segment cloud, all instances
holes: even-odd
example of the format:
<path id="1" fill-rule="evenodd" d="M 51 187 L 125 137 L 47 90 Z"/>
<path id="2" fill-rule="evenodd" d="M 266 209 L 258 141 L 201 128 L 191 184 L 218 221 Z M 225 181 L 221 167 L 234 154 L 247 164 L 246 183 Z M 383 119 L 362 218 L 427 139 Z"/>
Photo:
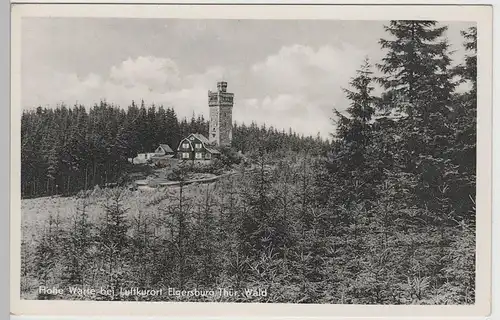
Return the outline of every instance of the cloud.
<path id="1" fill-rule="evenodd" d="M 315 135 L 319 133 L 324 137 L 328 137 L 331 130 L 331 122 L 329 117 L 325 117 L 321 105 L 311 104 L 308 100 L 305 95 L 280 94 L 273 97 L 267 96 L 261 99 L 254 98 L 237 101 L 234 110 L 234 120 L 239 123 L 244 123 L 248 124 L 253 121 L 260 125 L 264 124 L 268 127 L 273 127 L 279 130 L 283 129 L 288 132 L 290 128 L 298 133 L 302 133 L 308 135 Z"/>
<path id="2" fill-rule="evenodd" d="M 282 47 L 277 53 L 269 56 L 264 60 L 253 65 L 251 69 L 253 76 L 264 86 L 266 91 L 278 92 L 283 93 L 306 92 L 310 95 L 323 95 L 327 92 L 331 92 L 332 87 L 339 87 L 345 85 L 354 70 L 362 63 L 364 56 L 363 52 L 352 47 L 336 48 L 329 46 L 324 46 L 317 48 L 297 44 L 295 45 Z"/>
<path id="3" fill-rule="evenodd" d="M 104 100 L 119 106 L 126 108 L 133 100 L 137 102 L 143 99 L 148 104 L 153 103 L 175 108 L 179 117 L 190 117 L 193 112 L 208 114 L 207 105 L 207 88 L 215 87 L 214 83 L 224 74 L 224 69 L 220 67 L 212 67 L 201 73 L 182 76 L 177 65 L 173 60 L 165 58 L 147 57 L 129 58 L 116 66 L 112 66 L 104 76 L 93 74 L 82 76 L 72 73 L 65 73 L 55 72 L 47 68 L 39 67 L 23 78 L 22 90 L 23 106 L 27 107 L 48 106 L 64 103 L 70 106 L 77 102 L 89 106 Z"/>
<path id="4" fill-rule="evenodd" d="M 235 118 L 242 121 L 249 119 L 286 129 L 290 127 L 297 132 L 314 135 L 319 132 L 323 137 L 327 137 L 334 129 L 331 119 L 333 108 L 345 110 L 348 104 L 341 87 L 347 87 L 350 79 L 365 59 L 364 52 L 353 47 L 347 46 L 336 48 L 329 46 L 314 47 L 295 44 L 282 47 L 279 51 L 252 65 L 248 74 L 254 95 L 248 93 L 250 97 L 241 101 L 235 108 Z"/>
<path id="5" fill-rule="evenodd" d="M 110 71 L 109 80 L 118 84 L 131 88 L 139 86 L 145 86 L 153 91 L 166 91 L 178 88 L 181 80 L 178 68 L 175 62 L 170 59 L 153 57 L 152 56 L 144 57 L 140 56 L 134 60 L 130 58 L 123 62 L 118 66 L 113 66 Z"/>
<path id="6" fill-rule="evenodd" d="M 67 73 L 55 72 L 47 68 L 40 67 L 31 74 L 22 78 L 22 86 L 21 91 L 23 107 L 50 106 L 63 103 L 72 104 L 78 101 L 80 103 L 92 103 L 94 102 L 89 93 L 101 90 L 102 80 L 100 76 L 92 73 L 85 76 L 81 77 L 73 73 Z"/>
<path id="7" fill-rule="evenodd" d="M 202 114 L 208 119 L 207 91 L 215 88 L 215 83 L 221 79 L 228 80 L 229 90 L 235 93 L 234 119 L 239 122 L 249 123 L 253 121 L 286 130 L 290 128 L 300 133 L 315 135 L 319 132 L 326 138 L 333 129 L 331 121 L 332 108 L 346 109 L 347 105 L 341 87 L 345 87 L 364 57 L 362 52 L 351 47 L 335 48 L 330 46 L 314 47 L 299 45 L 292 45 L 283 47 L 267 57 L 243 69 L 232 66 L 208 66 L 205 70 L 195 73 L 186 74 L 181 71 L 176 61 L 165 57 L 142 56 L 127 59 L 111 67 L 101 74 L 78 75 L 74 73 L 62 73 L 42 68 L 31 70 L 23 79 L 23 106 L 52 105 L 63 102 L 70 106 L 76 102 L 89 106 L 104 100 L 125 108 L 133 101 L 139 102 L 143 98 L 147 104 L 153 103 L 167 107 L 174 107 L 179 117 L 190 117 L 193 113 Z"/>

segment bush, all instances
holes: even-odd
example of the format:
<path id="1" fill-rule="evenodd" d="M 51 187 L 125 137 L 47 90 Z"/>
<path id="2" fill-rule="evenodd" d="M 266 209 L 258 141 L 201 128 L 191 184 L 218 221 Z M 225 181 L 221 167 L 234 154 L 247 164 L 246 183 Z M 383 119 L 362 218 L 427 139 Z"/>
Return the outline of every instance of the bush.
<path id="1" fill-rule="evenodd" d="M 192 172 L 199 173 L 206 173 L 218 175 L 222 174 L 224 170 L 226 167 L 224 163 L 221 160 L 217 159 L 213 159 L 210 163 L 206 164 L 195 164 L 190 168 Z"/>
<path id="2" fill-rule="evenodd" d="M 220 160 L 224 166 L 229 167 L 230 167 L 235 164 L 240 164 L 243 158 L 242 155 L 237 152 L 233 149 L 229 147 L 224 147 L 220 149 L 221 154 L 220 159 Z"/>
<path id="3" fill-rule="evenodd" d="M 180 163 L 178 167 L 173 168 L 171 172 L 167 175 L 167 179 L 171 181 L 177 181 L 186 180 L 187 174 L 190 170 L 191 171 L 193 166 L 190 164 L 184 163 Z"/>

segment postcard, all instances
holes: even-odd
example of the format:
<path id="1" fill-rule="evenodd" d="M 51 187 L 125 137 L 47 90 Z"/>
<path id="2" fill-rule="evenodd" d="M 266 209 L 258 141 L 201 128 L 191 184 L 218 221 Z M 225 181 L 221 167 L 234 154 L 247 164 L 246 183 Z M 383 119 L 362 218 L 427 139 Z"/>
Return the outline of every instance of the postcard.
<path id="1" fill-rule="evenodd" d="M 349 316 L 488 316 L 491 306 L 491 218 L 492 10 L 489 6 L 220 5 L 16 4 L 12 10 L 11 197 L 11 312 L 16 315 L 83 315 L 316 317 Z"/>

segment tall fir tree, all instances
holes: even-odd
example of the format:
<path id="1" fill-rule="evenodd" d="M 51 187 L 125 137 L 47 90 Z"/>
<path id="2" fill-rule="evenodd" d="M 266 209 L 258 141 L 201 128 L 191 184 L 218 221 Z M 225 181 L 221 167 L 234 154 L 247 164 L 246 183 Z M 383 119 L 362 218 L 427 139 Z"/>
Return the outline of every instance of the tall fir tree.
<path id="1" fill-rule="evenodd" d="M 126 213 L 129 210 L 122 205 L 122 190 L 118 189 L 116 190 L 111 190 L 108 195 L 107 201 L 104 206 L 104 214 L 98 234 L 99 251 L 102 275 L 102 283 L 103 287 L 111 289 L 118 294 L 119 288 L 124 286 L 132 280 L 127 275 L 129 270 L 130 258 L 130 239 L 128 233 L 130 223 Z M 112 298 L 120 301 L 120 296 L 116 295 Z M 105 299 L 108 297 L 101 297 Z"/>
<path id="2" fill-rule="evenodd" d="M 450 152 L 450 156 L 455 163 L 459 165 L 459 179 L 454 186 L 456 197 L 453 198 L 453 202 L 457 211 L 461 212 L 464 217 L 474 219 L 474 212 L 476 189 L 476 158 L 477 124 L 477 27 L 472 27 L 462 32 L 465 41 L 463 45 L 467 52 L 464 62 L 455 68 L 455 73 L 468 90 L 456 94 L 453 109 L 455 134 L 452 140 L 454 147 Z"/>
<path id="3" fill-rule="evenodd" d="M 380 39 L 381 48 L 388 51 L 378 66 L 384 75 L 378 79 L 385 90 L 383 97 L 383 106 L 391 111 L 395 109 L 411 117 L 423 118 L 424 122 L 429 119 L 430 105 L 432 101 L 433 112 L 445 112 L 454 88 L 449 70 L 451 59 L 448 52 L 449 46 L 448 41 L 443 37 L 447 28 L 446 26 L 437 26 L 435 21 L 399 20 L 391 22 L 384 28 L 394 39 Z"/>
<path id="4" fill-rule="evenodd" d="M 349 83 L 351 88 L 344 91 L 351 105 L 346 109 L 347 116 L 334 109 L 336 119 L 336 130 L 334 146 L 326 162 L 330 177 L 328 178 L 329 182 L 324 184 L 320 196 L 324 198 L 331 196 L 334 202 L 343 201 L 349 206 L 356 198 L 363 197 L 369 200 L 372 189 L 372 183 L 376 181 L 375 176 L 368 177 L 375 174 L 370 169 L 371 163 L 366 151 L 372 140 L 372 119 L 375 109 L 376 98 L 372 95 L 373 87 L 373 74 L 370 62 L 366 59 Z"/>

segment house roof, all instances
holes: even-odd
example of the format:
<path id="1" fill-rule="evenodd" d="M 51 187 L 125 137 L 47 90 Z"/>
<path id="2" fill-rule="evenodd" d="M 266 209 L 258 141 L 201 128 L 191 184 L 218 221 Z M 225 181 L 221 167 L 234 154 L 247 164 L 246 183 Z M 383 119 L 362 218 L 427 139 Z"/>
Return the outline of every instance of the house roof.
<path id="1" fill-rule="evenodd" d="M 219 151 L 215 149 L 209 148 L 206 147 L 206 150 L 212 154 L 220 154 L 220 153 Z"/>
<path id="2" fill-rule="evenodd" d="M 164 151 L 168 153 L 170 152 L 174 152 L 168 144 L 162 144 L 158 145 L 163 149 L 164 149 Z"/>
<path id="3" fill-rule="evenodd" d="M 174 157 L 174 155 L 154 155 L 156 156 L 152 156 L 152 158 L 157 160 L 164 159 L 170 159 Z"/>
<path id="4" fill-rule="evenodd" d="M 199 140 L 203 143 L 205 144 L 209 144 L 210 143 L 208 139 L 204 136 L 201 134 L 197 133 L 193 133 L 188 136 L 188 137 L 192 135 L 193 136 Z"/>

